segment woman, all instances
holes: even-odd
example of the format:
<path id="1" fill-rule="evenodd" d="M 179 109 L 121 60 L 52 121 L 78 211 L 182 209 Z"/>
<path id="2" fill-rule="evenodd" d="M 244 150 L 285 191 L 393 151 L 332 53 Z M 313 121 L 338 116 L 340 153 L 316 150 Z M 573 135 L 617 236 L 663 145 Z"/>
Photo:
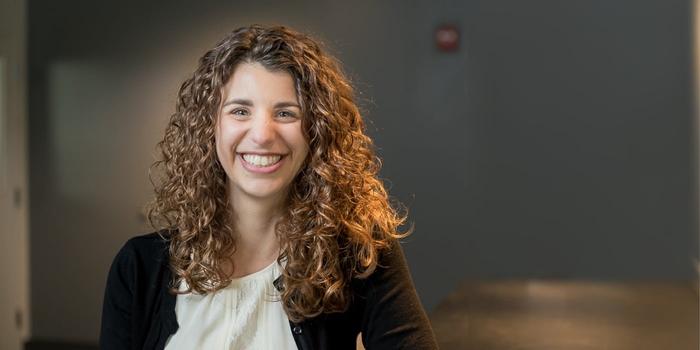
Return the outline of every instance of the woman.
<path id="1" fill-rule="evenodd" d="M 149 210 L 149 219 L 160 231 L 130 239 L 118 253 L 109 272 L 104 302 L 100 344 L 105 349 L 354 349 L 359 332 L 366 349 L 437 349 L 431 327 L 414 289 L 398 239 L 408 234 L 397 231 L 404 220 L 389 204 L 384 187 L 377 177 L 380 164 L 373 152 L 372 142 L 364 133 L 364 123 L 353 100 L 353 91 L 338 64 L 311 39 L 284 27 L 249 26 L 234 31 L 200 59 L 198 68 L 180 89 L 176 108 L 160 144 L 162 176 L 156 183 L 156 197 Z"/>

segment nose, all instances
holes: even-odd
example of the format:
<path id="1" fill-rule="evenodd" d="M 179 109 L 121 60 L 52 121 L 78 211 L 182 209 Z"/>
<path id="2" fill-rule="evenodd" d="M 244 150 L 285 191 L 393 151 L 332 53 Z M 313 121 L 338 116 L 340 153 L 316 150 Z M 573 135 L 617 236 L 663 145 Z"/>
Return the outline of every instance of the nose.
<path id="1" fill-rule="evenodd" d="M 274 140 L 276 131 L 275 130 L 275 125 L 274 121 L 272 117 L 269 113 L 262 113 L 258 118 L 254 118 L 254 120 L 249 131 L 252 141 L 257 144 L 261 146 L 266 146 L 270 144 Z"/>

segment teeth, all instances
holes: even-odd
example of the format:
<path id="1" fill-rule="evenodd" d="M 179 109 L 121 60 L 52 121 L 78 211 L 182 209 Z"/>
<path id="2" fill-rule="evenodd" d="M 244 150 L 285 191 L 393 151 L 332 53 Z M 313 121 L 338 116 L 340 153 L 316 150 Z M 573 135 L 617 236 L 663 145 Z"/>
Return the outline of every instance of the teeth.
<path id="1" fill-rule="evenodd" d="M 271 165 L 277 163 L 282 157 L 279 155 L 262 156 L 258 155 L 244 154 L 243 157 L 245 161 L 255 166 L 259 167 L 263 167 Z"/>

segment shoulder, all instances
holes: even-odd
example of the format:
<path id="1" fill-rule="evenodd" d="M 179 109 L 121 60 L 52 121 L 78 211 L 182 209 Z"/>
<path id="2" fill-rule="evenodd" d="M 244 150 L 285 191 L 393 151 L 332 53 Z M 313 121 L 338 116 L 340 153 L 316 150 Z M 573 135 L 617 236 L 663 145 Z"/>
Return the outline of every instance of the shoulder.
<path id="1" fill-rule="evenodd" d="M 113 261 L 110 274 L 133 274 L 135 269 L 142 271 L 157 271 L 168 264 L 169 239 L 166 231 L 160 231 L 134 236 L 126 241 L 117 253 Z"/>
<path id="2" fill-rule="evenodd" d="M 168 256 L 169 242 L 168 237 L 161 232 L 154 232 L 130 237 L 120 248 L 113 261 L 108 274 L 104 297 L 101 336 L 100 335 L 101 348 L 117 349 L 136 348 L 152 348 L 143 342 L 148 340 L 146 331 L 152 328 L 155 322 L 159 322 L 160 318 L 154 316 L 159 307 L 165 310 L 174 310 L 175 297 L 167 294 L 167 287 L 170 276 L 168 265 Z"/>
<path id="3" fill-rule="evenodd" d="M 118 255 L 124 255 L 141 258 L 148 257 L 155 257 L 167 250 L 169 246 L 169 236 L 166 231 L 155 232 L 134 236 L 127 240 L 119 251 Z"/>
<path id="4" fill-rule="evenodd" d="M 377 289 L 381 289 L 404 288 L 412 283 L 410 273 L 401 243 L 398 239 L 392 238 L 387 241 L 388 245 L 379 250 L 375 267 L 371 274 L 364 278 L 353 278 L 351 284 L 354 293 L 364 298 L 376 292 Z"/>
<path id="5" fill-rule="evenodd" d="M 380 250 L 376 269 L 372 276 L 377 277 L 388 270 L 393 271 L 400 270 L 408 273 L 408 269 L 406 260 L 401 243 L 398 239 L 391 238 L 388 242 L 388 246 L 381 250 Z"/>
<path id="6" fill-rule="evenodd" d="M 397 239 L 391 239 L 388 248 L 382 251 L 377 268 L 367 279 L 368 291 L 361 323 L 363 342 L 367 348 L 396 349 L 437 349 L 435 338 L 428 318 L 417 294 L 401 244 Z"/>
<path id="7" fill-rule="evenodd" d="M 164 230 L 160 230 L 162 231 L 153 232 L 146 234 L 137 235 L 132 237 L 126 241 L 124 247 L 128 249 L 132 249 L 140 252 L 147 251 L 157 250 L 161 249 L 169 244 L 169 233 Z"/>

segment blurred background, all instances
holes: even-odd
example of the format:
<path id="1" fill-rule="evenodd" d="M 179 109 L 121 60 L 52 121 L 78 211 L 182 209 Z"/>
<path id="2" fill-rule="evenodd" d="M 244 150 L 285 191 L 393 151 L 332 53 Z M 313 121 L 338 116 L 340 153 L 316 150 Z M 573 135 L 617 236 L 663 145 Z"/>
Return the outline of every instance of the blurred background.
<path id="1" fill-rule="evenodd" d="M 698 349 L 698 165 L 696 4 L 689 0 L 619 0 L 311 1 L 62 1 L 0 0 L 0 300 L 0 349 L 95 349 L 99 333 L 102 299 L 108 268 L 119 247 L 131 236 L 149 232 L 142 207 L 153 196 L 147 173 L 181 84 L 195 68 L 199 57 L 232 29 L 254 23 L 287 25 L 318 38 L 343 64 L 355 87 L 383 165 L 382 175 L 391 194 L 407 206 L 416 232 L 402 244 L 419 294 L 443 349 L 610 349 L 637 348 Z M 613 322 L 585 333 L 581 316 L 589 323 Z M 546 330 L 515 327 L 541 324 Z M 630 339 L 653 335 L 652 341 Z M 558 334 L 564 343 L 552 343 Z"/>

